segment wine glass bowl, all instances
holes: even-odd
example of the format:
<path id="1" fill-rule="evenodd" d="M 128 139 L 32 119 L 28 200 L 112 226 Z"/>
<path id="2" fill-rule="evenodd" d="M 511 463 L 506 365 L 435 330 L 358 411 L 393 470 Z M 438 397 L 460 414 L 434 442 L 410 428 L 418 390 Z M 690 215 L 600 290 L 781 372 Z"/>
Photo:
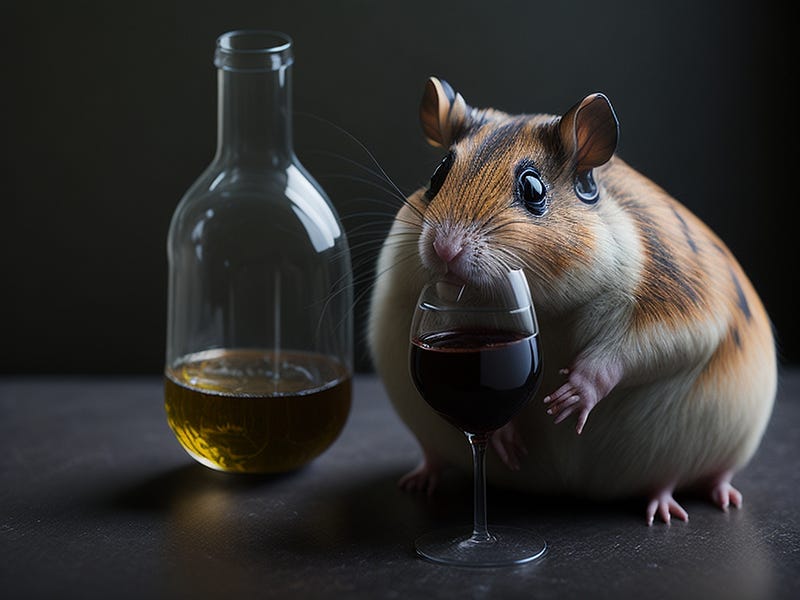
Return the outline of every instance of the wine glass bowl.
<path id="1" fill-rule="evenodd" d="M 539 346 L 539 332 L 532 300 L 523 271 L 515 270 L 483 288 L 456 281 L 442 280 L 428 285 L 422 290 L 415 309 L 410 335 L 410 373 L 416 387 L 425 401 L 442 417 L 466 435 L 473 453 L 474 475 L 474 519 L 472 532 L 461 530 L 434 531 L 416 540 L 416 549 L 419 555 L 434 562 L 465 566 L 498 566 L 528 562 L 543 555 L 547 545 L 535 532 L 509 527 L 494 527 L 490 533 L 486 521 L 485 486 L 485 451 L 492 433 L 509 422 L 527 404 L 539 387 L 542 363 Z"/>

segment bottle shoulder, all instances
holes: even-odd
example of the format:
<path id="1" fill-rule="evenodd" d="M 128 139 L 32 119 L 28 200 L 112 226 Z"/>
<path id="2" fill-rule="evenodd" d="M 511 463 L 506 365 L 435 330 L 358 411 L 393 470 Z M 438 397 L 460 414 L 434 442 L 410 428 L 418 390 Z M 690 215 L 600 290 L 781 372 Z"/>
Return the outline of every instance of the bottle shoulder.
<path id="1" fill-rule="evenodd" d="M 320 252 L 346 243 L 345 233 L 338 215 L 326 193 L 298 161 L 293 161 L 276 168 L 258 168 L 212 164 L 203 172 L 187 190 L 177 205 L 172 217 L 169 236 L 173 240 L 189 235 L 197 229 L 199 223 L 208 223 L 212 218 L 217 224 L 226 223 L 225 229 L 240 227 L 246 229 L 260 228 L 266 236 L 270 230 L 302 227 L 316 250 Z"/>

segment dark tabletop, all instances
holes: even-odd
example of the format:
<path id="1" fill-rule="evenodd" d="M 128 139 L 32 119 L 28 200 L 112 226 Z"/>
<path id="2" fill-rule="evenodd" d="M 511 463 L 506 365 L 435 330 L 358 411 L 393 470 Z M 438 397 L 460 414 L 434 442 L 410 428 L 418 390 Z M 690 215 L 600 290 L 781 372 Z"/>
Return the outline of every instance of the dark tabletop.
<path id="1" fill-rule="evenodd" d="M 262 477 L 222 474 L 198 465 L 181 449 L 166 423 L 160 378 L 7 377 L 0 379 L 0 590 L 2 598 L 404 598 L 630 598 L 800 598 L 800 472 L 797 459 L 800 448 L 800 370 L 783 370 L 776 408 L 763 442 L 752 463 L 733 480 L 745 498 L 743 508 L 725 513 L 699 498 L 677 497 L 691 514 L 689 523 L 644 525 L 644 500 L 601 504 L 581 500 L 545 499 L 489 488 L 489 522 L 535 528 L 550 544 L 542 560 L 520 567 L 471 570 L 435 565 L 414 557 L 413 539 L 436 527 L 471 523 L 471 476 L 450 471 L 434 498 L 407 495 L 396 488 L 396 480 L 419 460 L 417 444 L 392 411 L 379 380 L 367 374 L 356 378 L 354 405 L 347 426 L 332 448 L 308 466 L 289 475 Z"/>

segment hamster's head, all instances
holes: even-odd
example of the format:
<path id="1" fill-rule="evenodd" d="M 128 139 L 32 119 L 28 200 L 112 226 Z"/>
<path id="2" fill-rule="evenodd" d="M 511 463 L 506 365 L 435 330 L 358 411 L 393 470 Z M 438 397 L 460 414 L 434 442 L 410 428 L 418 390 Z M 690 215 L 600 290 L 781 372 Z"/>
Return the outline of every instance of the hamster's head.
<path id="1" fill-rule="evenodd" d="M 418 250 L 422 264 L 433 276 L 445 273 L 479 285 L 491 285 L 492 279 L 509 268 L 524 268 L 536 299 L 555 306 L 577 303 L 592 296 L 592 286 L 608 284 L 597 263 L 607 236 L 601 209 L 607 194 L 596 171 L 611 159 L 617 145 L 618 123 L 608 99 L 602 94 L 591 94 L 562 115 L 510 115 L 496 110 L 471 108 L 445 81 L 429 78 L 419 111 L 425 137 L 432 145 L 443 148 L 445 155 L 431 176 L 430 185 L 411 197 L 421 220 Z"/>

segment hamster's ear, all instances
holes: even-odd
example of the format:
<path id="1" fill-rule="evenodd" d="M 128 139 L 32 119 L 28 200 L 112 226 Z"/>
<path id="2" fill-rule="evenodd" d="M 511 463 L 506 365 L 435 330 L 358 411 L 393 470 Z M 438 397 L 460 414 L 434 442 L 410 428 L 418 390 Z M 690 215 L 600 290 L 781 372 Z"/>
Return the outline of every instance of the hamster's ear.
<path id="1" fill-rule="evenodd" d="M 470 109 L 463 97 L 458 93 L 445 81 L 430 77 L 426 83 L 423 97 L 420 106 L 419 116 L 424 134 L 428 142 L 432 145 L 447 148 L 458 138 L 465 128 Z"/>
<path id="2" fill-rule="evenodd" d="M 560 124 L 560 135 L 567 152 L 572 154 L 576 172 L 581 173 L 606 163 L 612 156 L 617 146 L 619 129 L 618 121 L 610 102 L 606 96 L 599 92 L 588 96 L 569 110 L 562 118 Z"/>
<path id="3" fill-rule="evenodd" d="M 572 163 L 575 169 L 574 190 L 579 199 L 588 204 L 594 204 L 599 199 L 599 191 L 592 174 L 592 169 L 606 163 L 612 156 L 617 146 L 619 130 L 618 120 L 607 97 L 599 92 L 588 96 L 569 110 L 561 119 L 559 126 L 561 140 L 568 155 L 572 155 Z"/>

